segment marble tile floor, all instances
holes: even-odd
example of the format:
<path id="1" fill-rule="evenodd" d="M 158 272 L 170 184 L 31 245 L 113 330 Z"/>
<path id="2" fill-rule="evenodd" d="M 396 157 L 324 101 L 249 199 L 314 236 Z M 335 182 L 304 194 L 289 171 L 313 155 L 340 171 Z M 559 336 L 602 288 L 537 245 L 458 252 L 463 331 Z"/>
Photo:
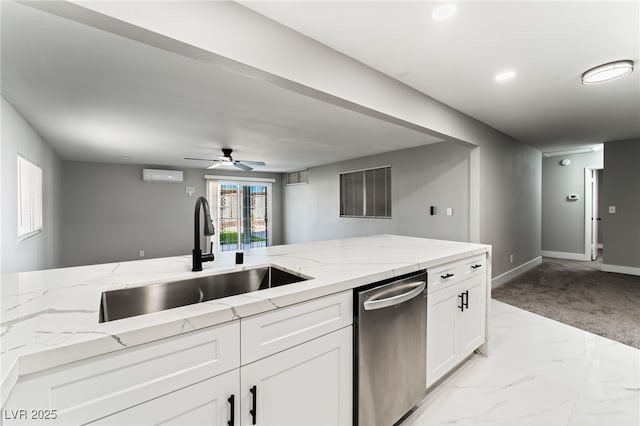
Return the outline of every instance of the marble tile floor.
<path id="1" fill-rule="evenodd" d="M 402 426 L 433 425 L 566 425 L 577 426 L 588 425 L 611 426 L 623 425 L 640 426 L 640 350 L 625 345 L 492 299 L 490 318 L 491 351 L 489 357 L 475 355 L 427 396 L 417 408 L 402 422 Z"/>

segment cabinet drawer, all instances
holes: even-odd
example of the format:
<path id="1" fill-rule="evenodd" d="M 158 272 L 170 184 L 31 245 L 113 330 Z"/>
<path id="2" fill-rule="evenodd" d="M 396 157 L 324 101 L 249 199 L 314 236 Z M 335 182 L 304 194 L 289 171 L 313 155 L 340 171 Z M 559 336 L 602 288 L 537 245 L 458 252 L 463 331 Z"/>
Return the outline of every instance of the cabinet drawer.
<path id="1" fill-rule="evenodd" d="M 483 254 L 458 261 L 449 263 L 432 268 L 427 271 L 428 279 L 428 293 L 430 293 L 451 286 L 476 275 L 486 273 L 486 255 Z"/>
<path id="2" fill-rule="evenodd" d="M 443 265 L 427 270 L 427 281 L 428 293 L 430 293 L 453 285 L 460 281 L 459 262 L 455 262 Z"/>
<path id="3" fill-rule="evenodd" d="M 474 257 L 469 259 L 466 259 L 460 263 L 458 267 L 459 269 L 458 273 L 461 278 L 459 279 L 463 280 L 479 274 L 486 274 L 486 255 L 482 254 L 484 255 Z"/>
<path id="4" fill-rule="evenodd" d="M 238 367 L 240 347 L 239 336 L 239 320 L 229 323 L 125 349 L 63 366 L 27 377 L 16 385 L 7 406 L 49 408 L 58 410 L 58 422 L 62 424 L 82 424 L 149 400 Z"/>
<path id="5" fill-rule="evenodd" d="M 244 365 L 349 325 L 353 323 L 352 304 L 353 297 L 351 290 L 337 294 L 269 312 L 241 319 L 241 364 Z"/>

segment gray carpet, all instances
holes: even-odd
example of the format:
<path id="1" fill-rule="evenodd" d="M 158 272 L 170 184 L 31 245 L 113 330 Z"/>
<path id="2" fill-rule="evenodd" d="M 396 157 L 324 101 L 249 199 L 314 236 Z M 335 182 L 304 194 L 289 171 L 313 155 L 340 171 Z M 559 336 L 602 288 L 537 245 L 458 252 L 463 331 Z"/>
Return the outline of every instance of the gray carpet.
<path id="1" fill-rule="evenodd" d="M 492 291 L 493 298 L 526 310 L 628 345 L 640 349 L 640 277 L 629 275 L 604 272 L 600 271 L 601 261 L 587 262 L 543 258 L 543 263 L 535 268 L 517 277 Z"/>

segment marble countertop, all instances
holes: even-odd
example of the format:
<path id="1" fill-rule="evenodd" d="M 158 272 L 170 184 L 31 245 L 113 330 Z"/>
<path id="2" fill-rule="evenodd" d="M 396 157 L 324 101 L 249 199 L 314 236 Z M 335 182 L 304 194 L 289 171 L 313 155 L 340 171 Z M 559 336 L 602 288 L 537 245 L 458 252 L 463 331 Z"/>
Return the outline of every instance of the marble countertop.
<path id="1" fill-rule="evenodd" d="M 236 266 L 234 253 L 220 253 L 214 262 L 203 264 L 203 272 L 191 272 L 191 256 L 183 256 L 46 270 L 2 275 L 0 285 L 1 297 L 0 337 L 1 401 L 3 405 L 19 376 L 40 371 L 67 363 L 233 320 L 334 293 L 481 253 L 490 252 L 490 246 L 477 244 L 387 235 L 268 247 L 245 251 L 245 264 Z M 101 292 L 105 291 L 246 269 L 272 265 L 314 278 L 307 281 L 105 323 L 97 323 Z"/>

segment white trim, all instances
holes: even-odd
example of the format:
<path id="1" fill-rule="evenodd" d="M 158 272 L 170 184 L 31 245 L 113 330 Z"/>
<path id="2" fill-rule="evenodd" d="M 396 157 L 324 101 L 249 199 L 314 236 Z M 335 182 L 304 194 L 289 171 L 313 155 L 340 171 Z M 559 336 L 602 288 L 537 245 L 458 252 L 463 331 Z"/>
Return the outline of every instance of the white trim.
<path id="1" fill-rule="evenodd" d="M 543 152 L 543 156 L 548 158 L 551 157 L 563 156 L 568 155 L 583 154 L 595 152 L 602 150 L 602 148 L 594 150 L 595 146 L 588 148 L 580 148 L 571 150 L 559 151 Z M 598 145 L 603 145 L 601 144 L 595 144 Z"/>
<path id="2" fill-rule="evenodd" d="M 640 267 L 635 267 L 623 266 L 617 265 L 603 264 L 601 268 L 602 271 L 609 272 L 620 273 L 624 274 L 640 276 Z"/>
<path id="3" fill-rule="evenodd" d="M 469 242 L 480 243 L 480 169 L 480 147 L 477 147 L 470 150 L 469 175 Z"/>
<path id="4" fill-rule="evenodd" d="M 564 259 L 570 260 L 587 261 L 591 261 L 590 253 L 587 254 L 583 253 L 574 253 L 564 252 L 550 251 L 542 250 L 541 255 L 545 257 Z"/>
<path id="5" fill-rule="evenodd" d="M 234 181 L 241 181 L 260 182 L 264 182 L 275 183 L 277 179 L 271 178 L 245 177 L 237 176 L 233 176 L 211 175 L 206 175 L 203 177 L 207 180 L 221 180 L 233 182 Z"/>
<path id="6" fill-rule="evenodd" d="M 35 230 L 18 236 L 18 242 L 22 241 L 39 234 L 42 233 L 42 228 Z"/>
<path id="7" fill-rule="evenodd" d="M 354 170 L 339 172 L 340 175 L 344 174 L 361 172 L 386 168 L 390 168 L 393 166 L 390 164 L 387 165 L 379 166 Z"/>
<path id="8" fill-rule="evenodd" d="M 591 261 L 592 233 L 592 197 L 593 173 L 591 168 L 584 168 L 584 254 L 583 259 L 576 259 L 579 260 L 587 260 Z"/>
<path id="9" fill-rule="evenodd" d="M 498 287 L 502 285 L 506 282 L 528 271 L 533 268 L 542 263 L 542 257 L 538 256 L 496 277 L 491 280 L 491 288 L 493 289 Z"/>

